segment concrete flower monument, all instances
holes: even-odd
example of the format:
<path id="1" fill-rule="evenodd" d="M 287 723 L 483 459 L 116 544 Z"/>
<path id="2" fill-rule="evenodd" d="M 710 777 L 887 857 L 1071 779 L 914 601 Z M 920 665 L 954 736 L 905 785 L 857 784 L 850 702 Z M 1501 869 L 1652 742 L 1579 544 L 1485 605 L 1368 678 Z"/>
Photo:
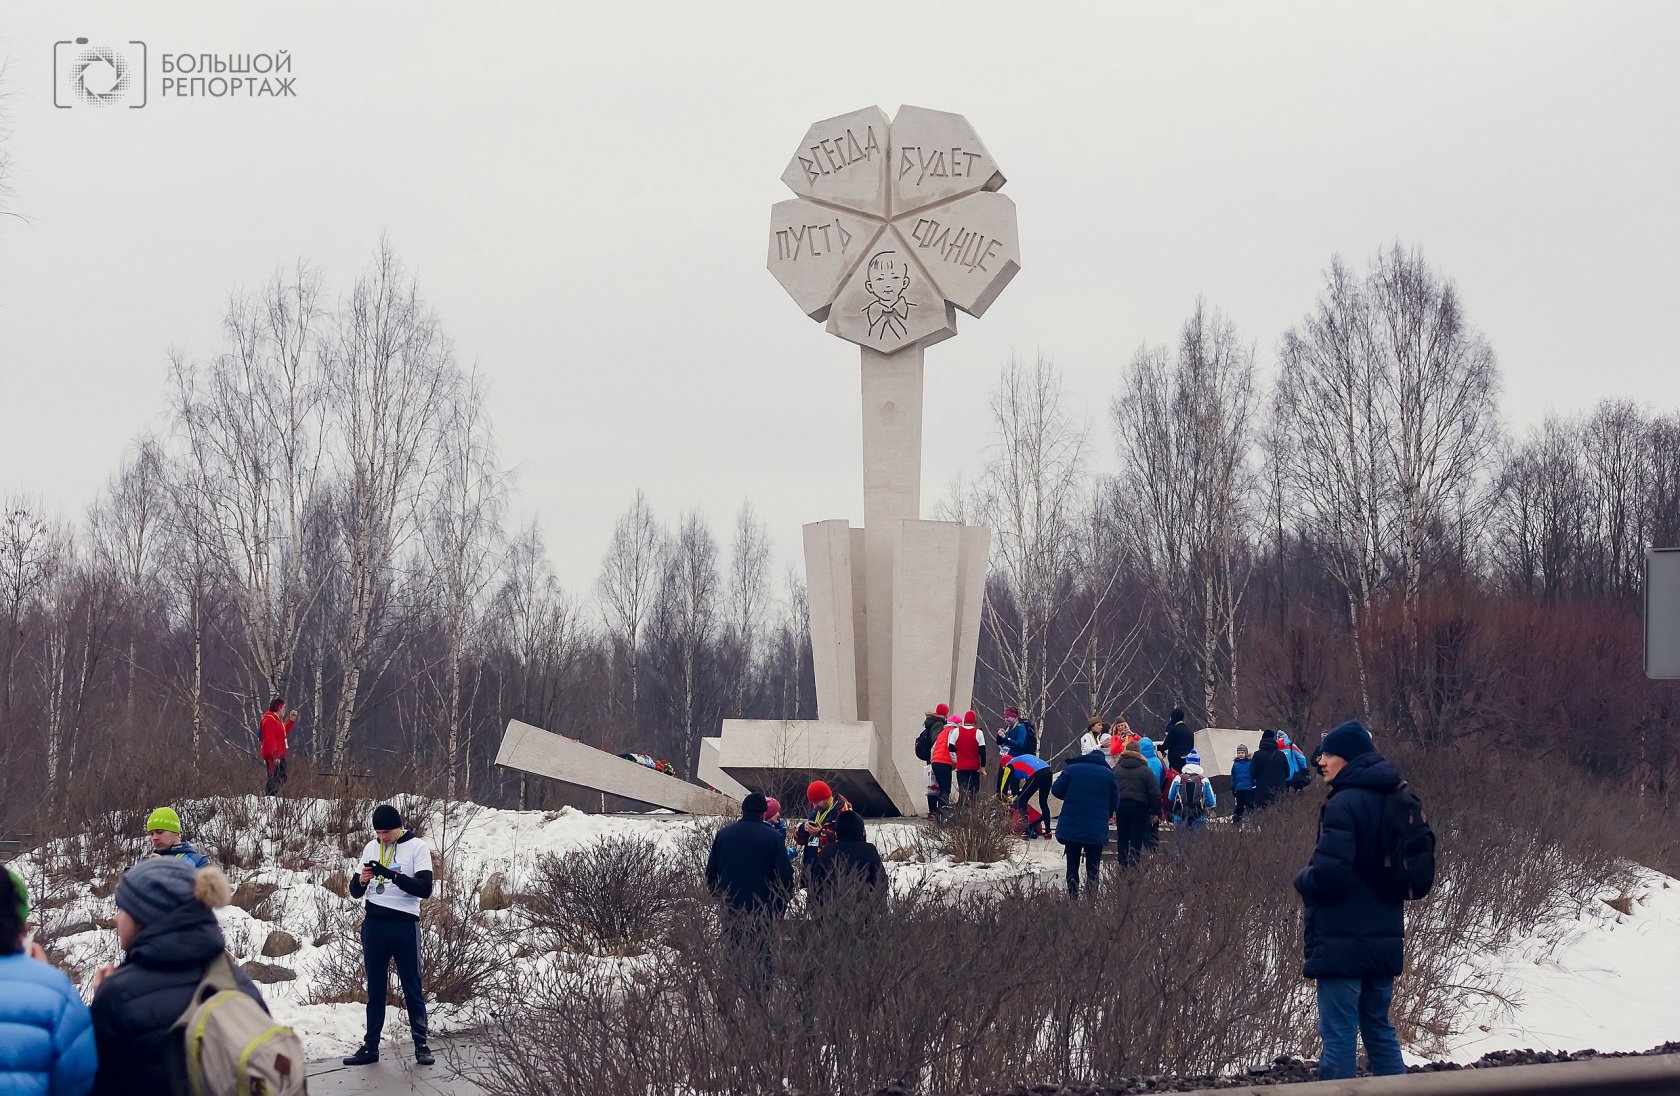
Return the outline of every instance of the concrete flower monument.
<path id="1" fill-rule="evenodd" d="M 864 526 L 857 528 L 838 518 L 804 526 L 804 542 L 819 718 L 815 721 L 725 720 L 720 738 L 706 740 L 705 752 L 723 773 L 746 786 L 772 785 L 796 773 L 823 775 L 858 806 L 876 813 L 916 814 L 925 810 L 923 769 L 913 750 L 925 711 L 944 700 L 960 713 L 971 703 L 989 539 L 986 528 L 923 520 L 920 508 L 924 350 L 957 332 L 957 312 L 981 317 L 1021 267 L 1015 213 L 998 164 L 965 117 L 904 105 L 892 119 L 876 106 L 814 123 L 789 159 L 781 179 L 796 196 L 772 206 L 766 265 L 803 312 L 860 349 L 863 445 Z"/>

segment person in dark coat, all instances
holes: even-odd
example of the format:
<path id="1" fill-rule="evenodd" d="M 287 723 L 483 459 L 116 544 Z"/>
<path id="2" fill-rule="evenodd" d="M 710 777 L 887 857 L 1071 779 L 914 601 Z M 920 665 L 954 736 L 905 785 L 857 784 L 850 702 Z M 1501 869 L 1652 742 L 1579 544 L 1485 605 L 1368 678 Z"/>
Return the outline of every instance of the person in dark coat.
<path id="1" fill-rule="evenodd" d="M 1362 724 L 1350 720 L 1326 735 L 1321 758 L 1330 792 L 1321 810 L 1317 843 L 1309 863 L 1293 881 L 1304 903 L 1304 977 L 1316 980 L 1322 1053 L 1319 1066 L 1319 1079 L 1351 1078 L 1357 1074 L 1356 1034 L 1363 1037 L 1372 1073 L 1379 1076 L 1406 1072 L 1397 1037 L 1389 1018 L 1394 979 L 1402 972 L 1404 935 L 1403 903 L 1380 896 L 1367 880 L 1381 867 L 1380 833 L 1385 797 L 1402 783 L 1396 768 L 1376 752 Z"/>
<path id="2" fill-rule="evenodd" d="M 1052 785 L 1051 793 L 1064 804 L 1056 820 L 1056 838 L 1065 846 L 1067 887 L 1070 897 L 1077 897 L 1081 859 L 1085 864 L 1085 872 L 1090 888 L 1095 888 L 1099 875 L 1101 853 L 1109 837 L 1109 820 L 1119 808 L 1119 785 L 1102 752 L 1097 750 L 1070 759 Z"/>
<path id="3" fill-rule="evenodd" d="M 835 822 L 837 839 L 820 853 L 810 872 L 810 900 L 819 906 L 850 879 L 879 895 L 884 895 L 888 880 L 883 862 L 876 847 L 867 840 L 866 826 L 862 817 L 855 810 L 839 814 Z"/>
<path id="4" fill-rule="evenodd" d="M 1275 730 L 1265 730 L 1252 760 L 1251 774 L 1255 787 L 1254 810 L 1263 809 L 1284 793 L 1288 785 L 1290 766 L 1288 760 L 1279 748 Z"/>
<path id="5" fill-rule="evenodd" d="M 216 867 L 196 869 L 181 859 L 159 859 L 141 861 L 122 876 L 115 892 L 117 937 L 126 954 L 120 966 L 106 966 L 96 973 L 91 1011 L 98 1059 L 94 1096 L 127 1096 L 171 1091 L 171 1068 L 179 1069 L 184 1046 L 170 1036 L 172 1027 L 188 1005 L 208 966 L 225 952 L 225 941 L 213 910 L 229 903 L 232 891 L 224 874 Z M 236 965 L 233 973 L 240 989 L 268 1011 L 260 991 Z"/>
<path id="6" fill-rule="evenodd" d="M 1173 708 L 1164 731 L 1163 743 L 1169 766 L 1176 770 L 1182 770 L 1188 754 L 1195 749 L 1194 734 L 1185 721 L 1185 715 L 1182 708 Z"/>
<path id="7" fill-rule="evenodd" d="M 1120 756 L 1114 770 L 1115 777 L 1119 790 L 1119 802 L 1116 814 L 1116 824 L 1120 863 L 1124 866 L 1138 862 L 1160 815 L 1161 794 L 1159 784 L 1150 765 L 1137 749 L 1127 749 Z"/>
<path id="8" fill-rule="evenodd" d="M 721 829 L 714 838 L 705 869 L 707 889 L 723 903 L 729 914 L 740 916 L 782 917 L 795 879 L 783 836 L 764 822 L 768 801 L 761 793 L 751 793 L 743 800 L 741 819 Z"/>

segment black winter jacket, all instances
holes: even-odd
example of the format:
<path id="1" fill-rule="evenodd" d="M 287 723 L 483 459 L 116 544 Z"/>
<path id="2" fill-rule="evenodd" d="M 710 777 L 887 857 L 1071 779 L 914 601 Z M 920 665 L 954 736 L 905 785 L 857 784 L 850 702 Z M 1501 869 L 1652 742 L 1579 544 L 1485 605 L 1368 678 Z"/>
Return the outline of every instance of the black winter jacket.
<path id="1" fill-rule="evenodd" d="M 1404 903 L 1383 899 L 1366 881 L 1380 866 L 1379 838 L 1385 794 L 1400 785 L 1400 776 L 1392 764 L 1373 751 L 1352 759 L 1330 784 L 1331 790 L 1321 810 L 1318 840 L 1310 861 L 1293 882 L 1304 903 L 1304 976 L 1310 978 L 1396 977 L 1403 966 Z"/>
<path id="2" fill-rule="evenodd" d="M 811 866 L 809 882 L 811 900 L 818 905 L 826 899 L 844 877 L 851 876 L 865 884 L 869 890 L 882 894 L 887 882 L 887 874 L 876 846 L 867 841 L 866 829 L 861 817 L 854 812 L 845 812 L 837 821 L 838 839 L 823 850 Z"/>
<path id="3" fill-rule="evenodd" d="M 793 873 L 782 835 L 758 817 L 744 817 L 720 830 L 714 839 L 705 872 L 708 889 L 736 912 L 768 911 L 771 916 L 781 917 L 793 886 Z"/>
<path id="4" fill-rule="evenodd" d="M 1254 754 L 1251 763 L 1251 774 L 1257 793 L 1257 805 L 1263 806 L 1281 794 L 1287 785 L 1289 777 L 1289 760 L 1278 747 L 1275 738 L 1265 736 Z"/>
<path id="5" fill-rule="evenodd" d="M 1052 785 L 1051 794 L 1064 802 L 1056 820 L 1056 838 L 1063 844 L 1105 845 L 1109 836 L 1109 820 L 1119 807 L 1119 786 L 1102 752 L 1094 752 L 1070 758 Z"/>
<path id="6" fill-rule="evenodd" d="M 93 1000 L 91 1010 L 99 1062 L 93 1093 L 97 1096 L 133 1096 L 140 1093 L 169 1092 L 171 1057 L 179 1061 L 183 1048 L 171 1045 L 170 1029 L 188 1005 L 207 965 L 224 951 L 225 941 L 213 912 L 199 901 L 190 901 L 155 923 L 143 927 L 133 940 L 120 967 L 103 981 Z M 241 990 L 268 1009 L 256 985 L 235 965 L 235 975 Z"/>
<path id="7" fill-rule="evenodd" d="M 1159 817 L 1161 802 L 1161 791 L 1159 782 L 1145 759 L 1137 751 L 1128 750 L 1121 755 L 1115 769 L 1115 776 L 1119 786 L 1120 801 L 1138 803 L 1148 808 L 1150 817 Z"/>
<path id="8" fill-rule="evenodd" d="M 1182 768 L 1186 756 L 1195 748 L 1193 732 L 1183 720 L 1176 720 L 1166 728 L 1163 745 L 1174 770 Z"/>

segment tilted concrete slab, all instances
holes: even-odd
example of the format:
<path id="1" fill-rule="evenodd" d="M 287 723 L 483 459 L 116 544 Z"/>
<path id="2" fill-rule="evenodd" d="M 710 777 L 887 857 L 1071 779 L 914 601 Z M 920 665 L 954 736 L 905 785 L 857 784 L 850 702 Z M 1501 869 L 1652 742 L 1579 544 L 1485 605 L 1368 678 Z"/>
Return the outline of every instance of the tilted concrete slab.
<path id="1" fill-rule="evenodd" d="M 510 720 L 497 754 L 496 764 L 659 807 L 694 814 L 730 813 L 736 807 L 733 799 L 580 742 L 516 720 Z"/>
<path id="2" fill-rule="evenodd" d="M 723 772 L 719 764 L 718 739 L 701 739 L 698 755 L 697 775 L 701 781 L 725 795 L 737 800 L 743 800 L 751 791 Z"/>
<path id="3" fill-rule="evenodd" d="M 890 817 L 903 813 L 876 776 L 878 752 L 875 727 L 870 721 L 804 720 L 754 720 L 726 719 L 716 745 L 721 770 L 747 788 L 774 794 L 775 789 L 822 779 L 860 811 L 869 816 Z"/>

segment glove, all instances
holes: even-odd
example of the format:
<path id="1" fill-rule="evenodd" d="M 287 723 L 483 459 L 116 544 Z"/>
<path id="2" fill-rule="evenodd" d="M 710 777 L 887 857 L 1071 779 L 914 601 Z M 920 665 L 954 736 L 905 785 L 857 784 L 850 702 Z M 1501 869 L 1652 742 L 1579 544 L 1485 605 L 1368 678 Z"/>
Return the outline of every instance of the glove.
<path id="1" fill-rule="evenodd" d="M 376 862 L 373 862 L 368 865 L 372 873 L 375 877 L 389 879 L 394 877 L 396 873 L 390 867 L 382 865 Z"/>

